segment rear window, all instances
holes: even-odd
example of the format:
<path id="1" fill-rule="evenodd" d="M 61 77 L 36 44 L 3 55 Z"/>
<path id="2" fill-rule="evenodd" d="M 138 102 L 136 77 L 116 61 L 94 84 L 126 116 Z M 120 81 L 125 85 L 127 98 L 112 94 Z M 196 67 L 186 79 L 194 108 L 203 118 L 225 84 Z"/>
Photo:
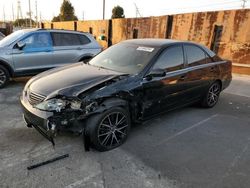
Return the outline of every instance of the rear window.
<path id="1" fill-rule="evenodd" d="M 89 38 L 84 35 L 78 35 L 78 36 L 80 40 L 80 42 L 82 45 L 87 44 L 91 42 Z"/>
<path id="2" fill-rule="evenodd" d="M 192 45 L 183 45 L 185 46 L 185 50 L 187 54 L 187 59 L 189 66 L 193 66 L 205 64 L 207 61 L 207 57 L 204 51 L 199 48 L 199 47 Z"/>
<path id="3" fill-rule="evenodd" d="M 90 41 L 86 36 L 78 34 L 66 33 L 52 33 L 53 42 L 54 46 L 72 46 L 83 45 L 89 43 Z"/>

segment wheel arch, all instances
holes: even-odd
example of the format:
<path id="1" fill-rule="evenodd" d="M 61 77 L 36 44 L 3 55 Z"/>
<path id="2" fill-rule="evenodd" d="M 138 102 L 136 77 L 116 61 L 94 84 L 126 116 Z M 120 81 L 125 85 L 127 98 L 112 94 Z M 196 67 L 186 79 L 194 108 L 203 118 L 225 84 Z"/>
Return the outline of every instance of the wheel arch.
<path id="1" fill-rule="evenodd" d="M 1 65 L 7 69 L 11 77 L 15 76 L 14 75 L 14 72 L 12 68 L 9 64 L 2 60 L 0 60 L 0 65 Z"/>
<path id="2" fill-rule="evenodd" d="M 79 62 L 87 59 L 91 59 L 95 56 L 92 54 L 85 54 L 79 58 L 78 61 Z"/>
<path id="3" fill-rule="evenodd" d="M 124 99 L 112 97 L 113 98 L 108 98 L 103 101 L 100 105 L 102 108 L 103 106 L 103 110 L 101 112 L 105 111 L 113 107 L 122 107 L 127 109 L 128 111 L 129 105 L 128 101 L 124 100 Z"/>
<path id="4" fill-rule="evenodd" d="M 113 107 L 121 107 L 125 109 L 126 111 L 127 109 L 128 114 L 130 114 L 129 105 L 128 101 L 125 100 L 117 97 L 118 98 L 114 97 L 110 97 L 110 98 L 103 99 L 103 101 L 97 105 L 95 110 L 91 113 L 89 114 L 88 118 L 89 118 L 94 115 L 103 113 L 104 112 L 112 108 Z"/>
<path id="5" fill-rule="evenodd" d="M 216 79 L 215 82 L 218 82 L 220 84 L 221 90 L 223 85 L 223 84 L 221 80 L 220 79 Z"/>

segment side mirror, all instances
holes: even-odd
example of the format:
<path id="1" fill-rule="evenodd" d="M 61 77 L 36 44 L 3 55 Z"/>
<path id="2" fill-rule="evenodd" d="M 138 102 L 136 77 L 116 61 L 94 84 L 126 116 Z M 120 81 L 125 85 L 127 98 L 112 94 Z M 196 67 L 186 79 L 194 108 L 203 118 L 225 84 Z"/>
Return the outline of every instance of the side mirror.
<path id="1" fill-rule="evenodd" d="M 149 80 L 153 78 L 154 77 L 164 77 L 166 75 L 166 71 L 163 69 L 154 69 L 150 71 L 149 74 L 146 75 L 146 79 Z"/>
<path id="2" fill-rule="evenodd" d="M 23 49 L 25 46 L 27 44 L 21 41 L 19 41 L 18 43 L 17 41 L 17 46 L 19 50 Z"/>

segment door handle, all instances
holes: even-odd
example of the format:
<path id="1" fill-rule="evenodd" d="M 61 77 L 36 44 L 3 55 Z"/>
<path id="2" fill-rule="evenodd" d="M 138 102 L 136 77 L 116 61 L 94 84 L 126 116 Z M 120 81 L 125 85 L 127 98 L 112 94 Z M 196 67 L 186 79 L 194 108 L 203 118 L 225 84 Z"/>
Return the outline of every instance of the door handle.
<path id="1" fill-rule="evenodd" d="M 50 49 L 46 49 L 45 52 L 51 52 L 51 50 Z"/>
<path id="2" fill-rule="evenodd" d="M 84 48 L 79 47 L 75 48 L 78 50 L 82 50 Z"/>

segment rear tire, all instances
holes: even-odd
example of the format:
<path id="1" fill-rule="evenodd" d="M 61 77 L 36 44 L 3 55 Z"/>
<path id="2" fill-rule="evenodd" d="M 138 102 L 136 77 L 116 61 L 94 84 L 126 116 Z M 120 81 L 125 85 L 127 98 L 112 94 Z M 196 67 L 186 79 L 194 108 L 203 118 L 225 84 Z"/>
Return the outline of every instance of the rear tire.
<path id="1" fill-rule="evenodd" d="M 0 88 L 1 88 L 5 87 L 8 83 L 10 79 L 10 75 L 8 71 L 4 66 L 0 65 Z"/>
<path id="2" fill-rule="evenodd" d="M 126 140 L 131 126 L 130 119 L 128 112 L 123 108 L 119 107 L 114 107 L 100 114 L 98 114 L 94 115 L 89 118 L 87 123 L 86 132 L 90 140 L 92 146 L 99 151 L 107 151 L 115 148 L 123 144 Z"/>
<path id="3" fill-rule="evenodd" d="M 201 105 L 206 108 L 210 108 L 214 107 L 217 103 L 219 99 L 219 97 L 221 90 L 221 86 L 219 82 L 217 81 L 215 82 L 214 83 L 210 85 L 209 90 L 208 88 L 207 92 L 202 100 Z"/>

